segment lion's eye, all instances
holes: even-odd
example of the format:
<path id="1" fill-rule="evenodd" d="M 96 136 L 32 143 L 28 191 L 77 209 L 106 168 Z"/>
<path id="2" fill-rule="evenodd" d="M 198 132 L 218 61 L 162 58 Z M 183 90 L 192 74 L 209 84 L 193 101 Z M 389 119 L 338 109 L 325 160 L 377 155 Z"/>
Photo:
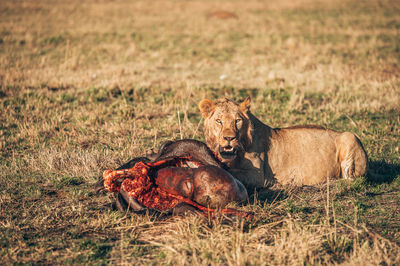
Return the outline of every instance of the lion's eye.
<path id="1" fill-rule="evenodd" d="M 216 123 L 220 125 L 222 125 L 222 121 L 220 119 L 216 119 Z"/>

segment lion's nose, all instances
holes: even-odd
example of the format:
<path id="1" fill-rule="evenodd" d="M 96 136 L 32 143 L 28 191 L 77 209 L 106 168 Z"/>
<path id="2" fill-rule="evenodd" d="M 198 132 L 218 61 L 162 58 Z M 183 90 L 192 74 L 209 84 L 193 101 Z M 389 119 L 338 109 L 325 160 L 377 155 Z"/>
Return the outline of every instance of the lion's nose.
<path id="1" fill-rule="evenodd" d="M 235 136 L 231 137 L 229 136 L 225 136 L 224 139 L 228 141 L 229 142 L 230 142 L 236 138 Z"/>

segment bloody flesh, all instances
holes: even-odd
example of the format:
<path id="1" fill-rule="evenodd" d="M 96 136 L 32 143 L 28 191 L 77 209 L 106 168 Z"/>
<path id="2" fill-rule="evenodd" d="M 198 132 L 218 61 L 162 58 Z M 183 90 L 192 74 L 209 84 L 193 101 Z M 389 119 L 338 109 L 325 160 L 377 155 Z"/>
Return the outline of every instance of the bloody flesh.
<path id="1" fill-rule="evenodd" d="M 123 190 L 140 204 L 148 208 L 163 211 L 169 210 L 181 203 L 186 203 L 193 206 L 206 215 L 214 215 L 216 210 L 204 206 L 193 201 L 194 186 L 193 175 L 194 170 L 185 166 L 189 164 L 193 164 L 202 165 L 196 161 L 192 161 L 190 157 L 176 157 L 169 160 L 161 160 L 154 162 L 137 162 L 132 168 L 112 171 L 107 169 L 103 175 L 105 189 L 111 192 L 117 192 Z M 221 209 L 220 213 L 230 214 L 248 218 L 248 219 L 253 217 L 251 213 L 243 212 L 233 209 Z M 207 170 L 207 165 L 203 169 Z M 216 166 L 208 166 L 211 168 Z"/>

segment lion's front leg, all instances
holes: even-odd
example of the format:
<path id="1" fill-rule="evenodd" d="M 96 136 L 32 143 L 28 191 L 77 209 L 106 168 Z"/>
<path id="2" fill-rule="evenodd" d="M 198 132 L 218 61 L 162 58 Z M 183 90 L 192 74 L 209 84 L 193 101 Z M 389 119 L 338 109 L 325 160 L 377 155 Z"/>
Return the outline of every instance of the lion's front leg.
<path id="1" fill-rule="evenodd" d="M 265 181 L 264 164 L 264 153 L 252 152 L 246 152 L 241 159 L 237 161 L 229 168 L 229 172 L 240 181 L 242 182 L 249 192 L 253 192 L 254 188 L 259 188 L 264 187 L 268 185 Z"/>
<path id="2" fill-rule="evenodd" d="M 252 193 L 256 187 L 257 188 L 263 187 L 266 185 L 263 171 L 256 169 L 236 169 L 231 168 L 231 169 L 227 170 L 245 186 L 249 193 Z"/>

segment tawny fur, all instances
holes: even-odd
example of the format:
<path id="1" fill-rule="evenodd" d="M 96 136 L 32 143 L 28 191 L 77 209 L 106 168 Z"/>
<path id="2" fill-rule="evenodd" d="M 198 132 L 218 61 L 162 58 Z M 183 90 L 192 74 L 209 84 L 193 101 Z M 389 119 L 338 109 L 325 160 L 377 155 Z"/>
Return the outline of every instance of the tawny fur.
<path id="1" fill-rule="evenodd" d="M 285 128 L 272 128 L 264 124 L 250 113 L 251 98 L 245 99 L 240 105 L 228 99 L 224 98 L 215 102 L 205 99 L 200 102 L 199 107 L 205 119 L 205 136 L 208 146 L 219 156 L 221 160 L 229 166 L 230 172 L 244 184 L 247 188 L 262 187 L 278 182 L 282 184 L 305 185 L 314 185 L 324 182 L 329 178 L 352 178 L 366 174 L 368 163 L 367 155 L 358 137 L 351 132 L 338 132 L 318 126 L 297 126 Z M 228 158 L 224 158 L 225 150 L 234 151 L 228 154 Z"/>

